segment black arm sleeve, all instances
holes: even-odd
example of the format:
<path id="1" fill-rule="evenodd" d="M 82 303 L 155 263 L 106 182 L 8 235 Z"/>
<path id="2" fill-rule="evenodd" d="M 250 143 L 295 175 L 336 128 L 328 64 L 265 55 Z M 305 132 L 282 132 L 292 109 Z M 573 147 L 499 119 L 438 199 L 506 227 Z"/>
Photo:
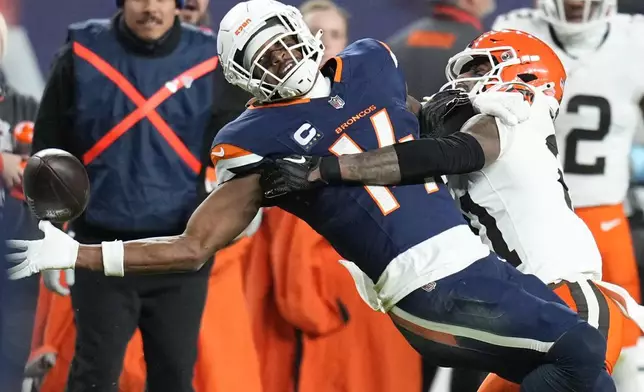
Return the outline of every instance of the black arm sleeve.
<path id="1" fill-rule="evenodd" d="M 54 61 L 50 75 L 48 79 L 36 118 L 32 151 L 36 152 L 46 148 L 60 148 L 78 156 L 83 152 L 74 150 L 73 142 L 70 138 L 73 127 L 74 95 L 73 58 L 71 45 L 67 43 L 58 53 Z"/>
<path id="2" fill-rule="evenodd" d="M 468 173 L 482 169 L 485 163 L 485 157 L 484 152 L 478 140 L 469 134 L 461 132 L 456 133 L 440 138 L 426 138 L 393 145 L 397 155 L 402 184 L 411 184 L 422 183 L 428 178 L 444 175 Z"/>

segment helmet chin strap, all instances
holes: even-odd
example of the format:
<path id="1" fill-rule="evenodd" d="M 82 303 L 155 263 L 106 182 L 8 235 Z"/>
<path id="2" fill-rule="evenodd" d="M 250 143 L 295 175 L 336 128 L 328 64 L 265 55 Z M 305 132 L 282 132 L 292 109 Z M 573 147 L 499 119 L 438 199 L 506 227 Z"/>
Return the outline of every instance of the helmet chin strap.
<path id="1" fill-rule="evenodd" d="M 307 59 L 298 64 L 296 69 L 284 82 L 278 89 L 278 93 L 285 98 L 298 97 L 307 94 L 314 86 L 318 78 L 319 72 L 317 63 L 311 59 Z"/>
<path id="2" fill-rule="evenodd" d="M 329 97 L 331 92 L 331 80 L 327 77 L 323 76 L 319 71 L 314 84 L 308 93 L 304 97 L 313 99 L 318 98 Z"/>

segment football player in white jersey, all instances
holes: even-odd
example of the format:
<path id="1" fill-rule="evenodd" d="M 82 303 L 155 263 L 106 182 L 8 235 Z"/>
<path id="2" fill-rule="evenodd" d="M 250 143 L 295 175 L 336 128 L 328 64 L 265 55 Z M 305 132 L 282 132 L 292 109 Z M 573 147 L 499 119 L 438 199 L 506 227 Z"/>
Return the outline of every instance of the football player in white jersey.
<path id="1" fill-rule="evenodd" d="M 516 106 L 518 115 L 526 120 L 511 126 L 498 119 L 494 133 L 475 131 L 471 134 L 479 141 L 483 156 L 477 163 L 462 163 L 448 168 L 449 157 L 475 155 L 471 153 L 472 146 L 465 146 L 447 130 L 437 138 L 423 139 L 360 154 L 340 157 L 292 157 L 276 160 L 284 177 L 267 179 L 267 188 L 276 187 L 276 193 L 292 190 L 306 190 L 320 180 L 327 183 L 355 182 L 370 185 L 389 185 L 413 183 L 434 175 L 473 172 L 451 177 L 449 183 L 472 227 L 494 251 L 523 272 L 533 274 L 552 286 L 557 294 L 572 308 L 576 310 L 607 338 L 606 368 L 612 370 L 622 348 L 622 325 L 626 318 L 612 296 L 622 302 L 625 297 L 634 313 L 642 311 L 623 289 L 601 282 L 601 257 L 588 226 L 573 212 L 558 156 L 553 119 L 558 111 L 567 75 L 558 57 L 545 43 L 524 32 L 506 30 L 487 33 L 474 40 L 466 50 L 453 57 L 447 66 L 448 86 L 466 89 L 481 106 L 497 101 Z M 490 376 L 481 390 L 486 392 L 512 390 L 520 388 L 496 376 Z M 476 115 L 460 129 L 473 130 L 472 123 L 482 120 Z M 444 156 L 434 147 L 440 140 L 448 142 L 441 145 Z M 519 114 L 520 109 L 527 110 L 527 116 Z"/>
<path id="2" fill-rule="evenodd" d="M 644 51 L 644 18 L 640 15 L 635 16 L 616 14 L 616 0 L 538 0 L 536 9 L 520 9 L 498 17 L 492 29 L 519 29 L 533 34 L 552 46 L 563 62 L 568 74 L 566 89 L 559 116 L 554 124 L 565 175 L 575 210 L 591 229 L 602 255 L 604 280 L 625 287 L 634 298 L 640 299 L 640 286 L 629 227 L 624 213 L 623 206 L 629 181 L 629 153 L 634 133 L 643 127 L 642 106 L 644 94 L 644 79 L 639 77 Z M 615 374 L 619 391 L 642 391 L 644 386 L 627 389 L 625 382 L 632 384 L 637 371 L 634 347 L 641 333 L 632 323 L 628 323 L 624 332 L 625 349 Z"/>

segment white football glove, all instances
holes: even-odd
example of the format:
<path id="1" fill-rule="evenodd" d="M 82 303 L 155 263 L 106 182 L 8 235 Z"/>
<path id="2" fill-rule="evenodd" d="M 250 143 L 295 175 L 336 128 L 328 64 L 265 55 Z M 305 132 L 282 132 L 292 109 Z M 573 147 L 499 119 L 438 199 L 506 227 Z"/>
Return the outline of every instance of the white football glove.
<path id="1" fill-rule="evenodd" d="M 75 279 L 75 274 L 73 269 L 67 269 L 63 271 L 57 270 L 43 270 L 41 273 L 45 287 L 49 290 L 53 292 L 62 296 L 67 296 L 71 293 L 69 287 L 73 286 Z M 61 273 L 64 273 L 64 277 L 67 287 L 63 286 L 61 282 Z"/>
<path id="2" fill-rule="evenodd" d="M 20 264 L 8 269 L 9 279 L 13 280 L 20 279 L 27 277 L 45 270 L 50 270 L 73 269 L 78 255 L 79 243 L 62 231 L 55 227 L 49 221 L 40 221 L 38 227 L 44 234 L 44 238 L 40 240 L 13 240 L 7 241 L 8 252 L 17 251 L 16 253 L 10 253 L 6 255 L 6 259 L 11 262 Z"/>
<path id="3" fill-rule="evenodd" d="M 487 91 L 476 95 L 472 97 L 472 104 L 476 110 L 483 114 L 489 115 L 498 118 L 504 124 L 508 126 L 514 126 L 526 120 L 530 117 L 530 111 L 531 107 L 530 103 L 525 100 L 523 94 L 516 92 Z"/>

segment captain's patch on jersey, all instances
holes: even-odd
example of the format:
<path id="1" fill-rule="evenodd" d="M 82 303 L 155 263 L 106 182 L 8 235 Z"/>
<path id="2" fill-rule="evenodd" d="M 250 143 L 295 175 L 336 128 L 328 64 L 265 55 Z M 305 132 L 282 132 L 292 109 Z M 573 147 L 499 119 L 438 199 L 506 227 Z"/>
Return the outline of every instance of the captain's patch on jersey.
<path id="1" fill-rule="evenodd" d="M 293 140 L 307 152 L 321 140 L 323 136 L 323 134 L 310 124 L 306 123 L 301 126 L 291 135 L 291 139 Z"/>

